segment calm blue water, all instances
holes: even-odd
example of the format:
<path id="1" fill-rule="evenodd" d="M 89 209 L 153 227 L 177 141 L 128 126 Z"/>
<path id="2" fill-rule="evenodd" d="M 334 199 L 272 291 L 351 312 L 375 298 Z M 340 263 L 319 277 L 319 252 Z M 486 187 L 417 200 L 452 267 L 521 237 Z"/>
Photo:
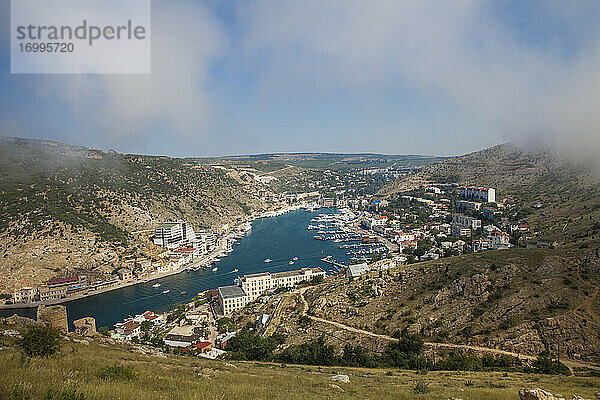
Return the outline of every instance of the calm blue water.
<path id="1" fill-rule="evenodd" d="M 277 272 L 318 265 L 327 271 L 331 269 L 330 265 L 319 260 L 327 255 L 331 255 L 340 262 L 347 264 L 348 258 L 344 249 L 339 249 L 339 243 L 312 239 L 316 231 L 306 230 L 312 218 L 321 213 L 335 213 L 334 208 L 315 212 L 295 211 L 276 217 L 261 219 L 253 222 L 251 232 L 241 239 L 239 245 L 234 245 L 234 251 L 213 266 L 219 267 L 217 273 L 210 270 L 186 272 L 88 297 L 63 303 L 67 308 L 69 322 L 87 316 L 95 317 L 97 327 L 106 326 L 110 327 L 127 317 L 142 313 L 147 310 L 162 312 L 172 308 L 175 304 L 190 301 L 197 293 L 220 286 L 233 284 L 233 280 L 239 275 L 261 272 Z M 35 308 L 0 310 L 0 316 L 9 316 L 15 313 L 34 318 L 36 313 Z M 293 266 L 287 263 L 294 257 L 299 257 Z M 157 282 L 162 284 L 158 289 L 151 286 Z M 263 263 L 266 258 L 273 259 L 271 263 Z M 164 289 L 169 289 L 170 293 L 162 294 Z M 236 273 L 232 272 L 236 267 L 240 271 Z M 182 295 L 182 290 L 188 293 Z"/>

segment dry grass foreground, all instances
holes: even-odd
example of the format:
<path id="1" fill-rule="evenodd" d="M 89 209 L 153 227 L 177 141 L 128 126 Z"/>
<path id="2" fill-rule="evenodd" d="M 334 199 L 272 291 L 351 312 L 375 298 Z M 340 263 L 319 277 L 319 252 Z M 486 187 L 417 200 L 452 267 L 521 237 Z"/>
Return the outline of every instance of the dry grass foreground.
<path id="1" fill-rule="evenodd" d="M 263 363 L 214 361 L 197 358 L 172 356 L 162 357 L 144 355 L 122 346 L 110 346 L 93 341 L 89 345 L 67 342 L 59 356 L 43 359 L 38 358 L 26 359 L 14 348 L 9 346 L 0 349 L 0 399 L 31 398 L 42 398 L 49 390 L 76 391 L 83 399 L 287 399 L 448 399 L 452 397 L 475 400 L 518 399 L 518 388 L 539 387 L 570 398 L 574 393 L 589 399 L 600 386 L 600 378 L 551 376 L 515 373 L 430 372 L 424 375 L 413 371 L 332 367 L 298 366 Z M 338 373 L 348 374 L 351 383 L 333 382 L 330 377 Z M 123 366 L 126 373 L 111 373 L 109 367 Z M 425 388 L 425 394 L 415 394 L 415 387 Z"/>

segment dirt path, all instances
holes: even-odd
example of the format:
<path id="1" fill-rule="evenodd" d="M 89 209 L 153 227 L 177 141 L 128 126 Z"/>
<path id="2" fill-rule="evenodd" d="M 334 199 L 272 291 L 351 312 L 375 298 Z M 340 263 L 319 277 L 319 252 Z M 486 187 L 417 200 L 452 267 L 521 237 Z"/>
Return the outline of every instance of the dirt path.
<path id="1" fill-rule="evenodd" d="M 308 314 L 308 304 L 304 296 L 304 292 L 309 288 L 307 286 L 296 291 L 300 296 L 301 301 L 303 305 L 303 314 L 315 321 L 327 324 L 352 332 L 396 342 L 399 340 L 390 336 L 371 332 L 350 326 L 337 322 L 314 316 Z M 425 346 L 437 348 L 464 349 L 495 354 L 507 355 L 523 359 L 534 360 L 538 357 L 497 349 L 477 346 L 458 344 L 430 342 L 424 342 Z M 588 368 L 600 371 L 600 367 L 590 364 L 581 362 L 566 360 L 561 360 L 573 373 L 573 368 Z"/>
<path id="2" fill-rule="evenodd" d="M 581 304 L 580 308 L 584 308 L 588 314 L 596 323 L 600 325 L 600 316 L 597 312 L 593 305 L 598 303 L 598 297 L 600 293 L 600 286 L 595 285 L 592 283 L 585 280 L 581 277 L 580 269 L 578 265 L 577 272 L 577 276 L 580 281 L 586 285 L 592 290 L 592 294 L 584 299 Z"/>
<path id="3" fill-rule="evenodd" d="M 268 322 L 264 332 L 262 336 L 271 336 L 279 325 L 282 315 L 282 311 L 285 307 L 290 297 L 294 293 L 285 293 L 281 298 L 278 304 L 276 309 L 273 314 L 273 316 Z"/>

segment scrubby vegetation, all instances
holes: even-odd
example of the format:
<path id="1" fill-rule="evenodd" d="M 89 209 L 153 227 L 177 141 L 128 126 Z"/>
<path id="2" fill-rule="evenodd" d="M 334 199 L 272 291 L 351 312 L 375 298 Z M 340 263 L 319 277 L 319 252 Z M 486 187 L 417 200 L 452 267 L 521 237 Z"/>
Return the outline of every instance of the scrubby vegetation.
<path id="1" fill-rule="evenodd" d="M 352 281 L 332 280 L 306 290 L 304 295 L 309 305 L 309 311 L 313 316 L 339 322 L 352 327 L 390 336 L 406 329 L 419 334 L 428 342 L 450 343 L 500 348 L 509 351 L 536 356 L 547 348 L 565 358 L 571 358 L 576 354 L 583 360 L 599 362 L 600 342 L 597 337 L 599 316 L 597 305 L 600 294 L 600 241 L 585 241 L 585 249 L 577 244 L 564 245 L 554 249 L 517 249 L 479 253 L 402 266 L 380 273 L 373 273 Z M 316 339 L 322 333 L 315 329 L 306 331 L 292 331 L 296 342 Z M 383 350 L 382 345 L 357 337 L 359 344 L 372 350 Z M 334 334 L 347 341 L 353 340 L 351 335 L 337 330 Z M 339 340 L 326 338 L 327 343 L 344 347 Z M 320 329 L 335 329 L 321 326 Z"/>
<path id="2" fill-rule="evenodd" d="M 445 356 L 432 358 L 423 354 L 423 338 L 403 332 L 397 334 L 399 341 L 390 343 L 384 352 L 374 353 L 358 345 L 346 344 L 341 354 L 337 354 L 334 346 L 325 344 L 324 336 L 302 344 L 290 346 L 277 353 L 277 346 L 284 343 L 283 337 L 264 337 L 258 334 L 245 330 L 229 341 L 226 349 L 230 358 L 238 360 L 264 361 L 307 365 L 376 368 L 398 368 L 419 371 L 508 371 L 531 372 L 546 374 L 570 374 L 569 369 L 545 350 L 531 366 L 513 356 L 488 354 L 483 356 L 467 355 L 454 350 Z"/>
<path id="3" fill-rule="evenodd" d="M 22 336 L 16 343 L 17 347 L 21 349 L 26 356 L 33 357 L 48 357 L 53 355 L 59 351 L 61 347 L 60 335 L 58 331 L 51 327 L 43 325 L 37 325 L 35 326 L 31 326 L 23 332 Z"/>

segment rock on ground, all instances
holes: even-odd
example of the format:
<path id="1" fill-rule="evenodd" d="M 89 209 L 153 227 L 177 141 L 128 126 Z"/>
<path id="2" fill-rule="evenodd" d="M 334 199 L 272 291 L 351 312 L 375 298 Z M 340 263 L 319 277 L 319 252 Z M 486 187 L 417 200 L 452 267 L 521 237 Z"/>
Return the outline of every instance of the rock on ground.
<path id="1" fill-rule="evenodd" d="M 332 380 L 344 383 L 349 383 L 350 381 L 348 375 L 340 374 L 333 376 L 329 379 L 333 379 Z"/>
<path id="2" fill-rule="evenodd" d="M 519 394 L 520 400 L 566 400 L 559 395 L 555 395 L 542 389 L 537 388 L 535 389 L 523 389 L 519 390 Z M 577 395 L 573 395 L 572 400 L 587 400 Z M 596 393 L 597 400 L 600 400 L 600 393 Z"/>

